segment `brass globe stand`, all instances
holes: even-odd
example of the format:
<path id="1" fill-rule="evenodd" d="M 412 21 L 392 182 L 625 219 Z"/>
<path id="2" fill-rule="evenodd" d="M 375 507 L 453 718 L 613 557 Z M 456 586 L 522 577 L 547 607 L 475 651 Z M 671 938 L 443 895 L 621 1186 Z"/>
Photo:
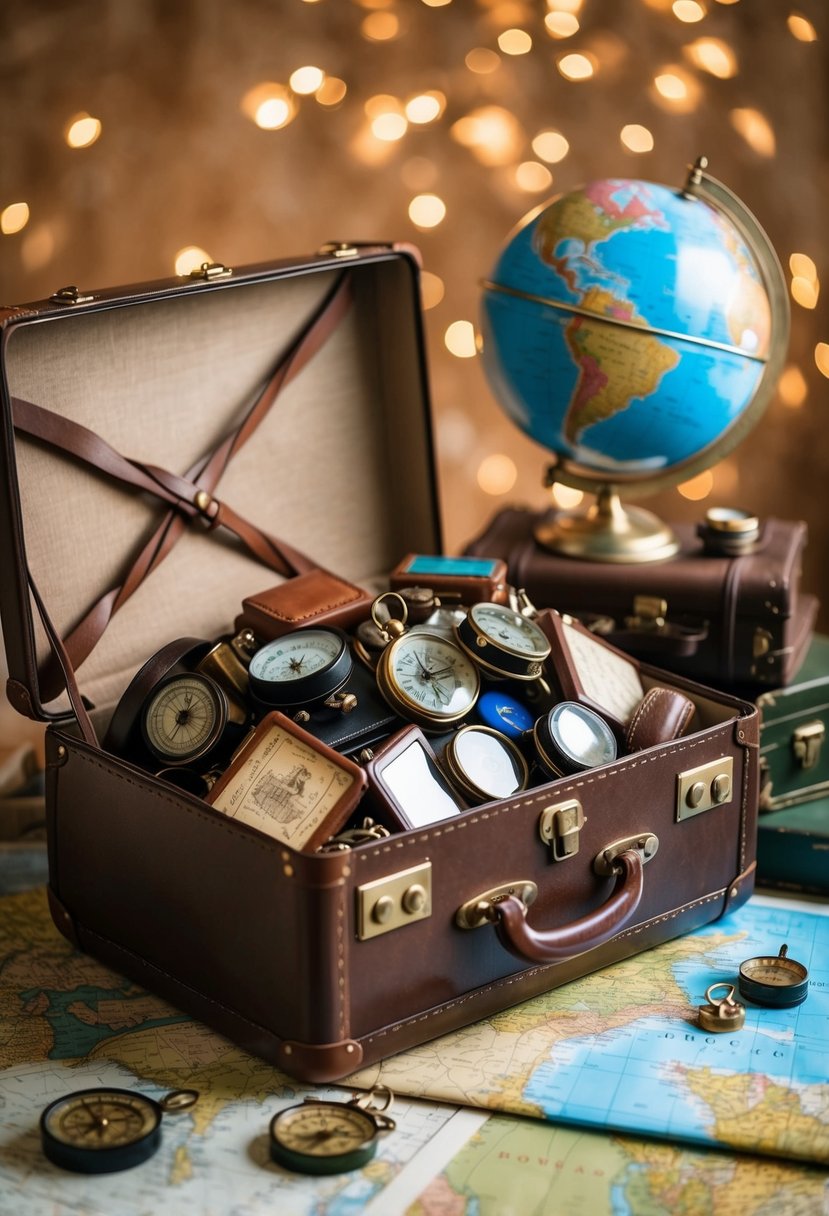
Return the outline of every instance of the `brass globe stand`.
<path id="1" fill-rule="evenodd" d="M 595 501 L 587 508 L 551 511 L 535 528 L 535 537 L 539 544 L 555 552 L 576 558 L 622 564 L 661 561 L 675 555 L 680 545 L 671 529 L 653 513 L 639 507 L 623 506 L 615 489 L 610 485 L 603 485 L 598 490 Z M 546 484 L 553 484 L 555 478 L 551 477 Z"/>

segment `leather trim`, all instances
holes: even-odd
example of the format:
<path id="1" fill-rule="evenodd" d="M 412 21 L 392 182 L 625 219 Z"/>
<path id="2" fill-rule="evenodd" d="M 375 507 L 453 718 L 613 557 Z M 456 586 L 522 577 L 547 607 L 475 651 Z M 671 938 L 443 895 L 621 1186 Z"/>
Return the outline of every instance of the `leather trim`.
<path id="1" fill-rule="evenodd" d="M 726 892 L 723 910 L 723 916 L 741 906 L 749 897 L 754 889 L 756 872 L 756 861 L 753 861 L 743 872 L 736 877 Z"/>
<path id="2" fill-rule="evenodd" d="M 58 898 L 52 887 L 47 886 L 47 896 L 50 913 L 57 930 L 77 949 L 82 949 L 79 938 L 76 925 L 71 915 Z"/>
<path id="3" fill-rule="evenodd" d="M 14 709 L 22 715 L 35 720 L 39 718 L 31 699 L 28 689 L 18 680 L 9 677 L 6 682 L 6 692 L 8 700 Z"/>
<path id="4" fill-rule="evenodd" d="M 348 1039 L 337 1043 L 316 1045 L 291 1041 L 281 1042 L 277 1049 L 277 1063 L 290 1075 L 299 1076 L 312 1083 L 335 1081 L 361 1066 L 363 1058 L 363 1050 L 361 1044 L 355 1040 Z"/>

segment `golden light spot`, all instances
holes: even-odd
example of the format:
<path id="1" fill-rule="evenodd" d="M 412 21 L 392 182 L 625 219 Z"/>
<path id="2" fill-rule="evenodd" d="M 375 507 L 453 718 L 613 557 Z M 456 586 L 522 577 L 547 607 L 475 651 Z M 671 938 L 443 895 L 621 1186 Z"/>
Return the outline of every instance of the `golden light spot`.
<path id="1" fill-rule="evenodd" d="M 517 468 L 513 460 L 505 454 L 497 453 L 486 456 L 479 466 L 477 473 L 477 482 L 480 489 L 485 493 L 492 496 L 498 496 L 506 494 L 514 487 L 517 479 Z"/>
<path id="2" fill-rule="evenodd" d="M 459 358 L 471 358 L 476 356 L 477 348 L 475 332 L 473 324 L 467 320 L 459 320 L 450 324 L 444 333 L 444 344 L 450 353 Z"/>
<path id="3" fill-rule="evenodd" d="M 571 53 L 558 58 L 556 65 L 559 72 L 566 79 L 573 82 L 580 82 L 591 78 L 595 74 L 596 66 L 593 57 L 579 53 Z"/>
<path id="4" fill-rule="evenodd" d="M 464 61 L 468 70 L 476 74 L 486 75 L 495 71 L 501 66 L 501 59 L 497 53 L 487 48 L 474 48 L 467 53 Z"/>
<path id="5" fill-rule="evenodd" d="M 649 129 L 639 124 L 628 124 L 621 129 L 620 136 L 621 143 L 630 151 L 636 153 L 646 153 L 651 151 L 654 146 L 653 136 Z"/>
<path id="6" fill-rule="evenodd" d="M 762 156 L 773 157 L 776 150 L 776 141 L 774 131 L 769 122 L 761 112 L 752 108 L 739 108 L 731 111 L 729 116 L 733 127 L 753 150 Z"/>
<path id="7" fill-rule="evenodd" d="M 570 37 L 576 34 L 581 26 L 578 19 L 574 13 L 558 11 L 551 11 L 544 19 L 545 26 L 550 35 L 555 38 L 562 39 Z"/>
<path id="8" fill-rule="evenodd" d="M 385 41 L 394 39 L 399 34 L 399 19 L 393 12 L 377 11 L 366 16 L 361 24 L 361 31 L 364 37 L 371 41 Z"/>
<path id="9" fill-rule="evenodd" d="M 42 268 L 50 262 L 54 254 L 56 245 L 56 238 L 53 229 L 50 225 L 44 223 L 36 226 L 25 235 L 21 249 L 21 258 L 26 271 L 34 271 Z"/>
<path id="10" fill-rule="evenodd" d="M 0 214 L 0 231 L 5 235 L 12 235 L 22 230 L 28 222 L 30 217 L 30 212 L 28 204 L 24 202 L 18 202 L 7 205 Z"/>
<path id="11" fill-rule="evenodd" d="M 373 10 L 386 9 L 392 7 L 394 0 L 355 0 L 360 6 L 366 9 Z"/>
<path id="12" fill-rule="evenodd" d="M 805 254 L 797 252 L 790 254 L 789 262 L 789 266 L 793 275 L 805 278 L 813 282 L 817 282 L 817 268 L 815 263 L 812 258 Z"/>
<path id="13" fill-rule="evenodd" d="M 422 229 L 430 229 L 440 224 L 446 216 L 446 205 L 438 195 L 427 193 L 415 196 L 409 204 L 408 213 L 410 219 L 415 226 Z"/>
<path id="14" fill-rule="evenodd" d="M 829 343 L 821 342 L 815 346 L 815 362 L 818 369 L 824 377 L 829 378 Z"/>
<path id="15" fill-rule="evenodd" d="M 392 95 L 384 94 L 371 96 L 364 104 L 364 111 L 368 118 L 372 119 L 386 113 L 402 113 L 402 106 L 398 98 Z"/>
<path id="16" fill-rule="evenodd" d="M 451 0 L 422 0 L 422 3 L 429 7 L 443 7 L 451 3 Z"/>
<path id="17" fill-rule="evenodd" d="M 695 109 L 700 99 L 701 89 L 695 78 L 679 66 L 669 65 L 656 75 L 653 82 L 654 100 L 664 109 L 680 113 L 689 113 Z"/>
<path id="18" fill-rule="evenodd" d="M 530 193 L 546 191 L 551 187 L 553 180 L 552 172 L 543 165 L 535 161 L 526 161 L 518 165 L 515 171 L 515 181 L 520 190 Z"/>
<path id="19" fill-rule="evenodd" d="M 814 26 L 809 20 L 799 13 L 791 13 L 787 20 L 788 29 L 796 39 L 806 43 L 816 41 L 818 36 Z"/>
<path id="20" fill-rule="evenodd" d="M 695 477 L 677 487 L 679 494 L 689 500 L 698 501 L 709 496 L 713 488 L 714 478 L 711 470 L 707 469 Z"/>
<path id="21" fill-rule="evenodd" d="M 444 299 L 445 287 L 443 280 L 436 274 L 423 270 L 420 275 L 421 297 L 424 310 L 428 310 L 437 306 Z"/>
<path id="22" fill-rule="evenodd" d="M 408 128 L 407 119 L 402 114 L 390 112 L 377 115 L 371 122 L 371 130 L 376 139 L 387 142 L 395 142 L 404 136 Z"/>
<path id="23" fill-rule="evenodd" d="M 318 103 L 327 107 L 333 107 L 339 105 L 346 95 L 347 87 L 346 82 L 337 77 L 327 76 L 315 93 L 315 97 Z"/>
<path id="24" fill-rule="evenodd" d="M 249 90 L 242 99 L 241 106 L 242 112 L 261 129 L 276 130 L 285 126 L 295 117 L 297 110 L 296 102 L 290 91 L 284 86 L 275 82 L 263 82 Z"/>
<path id="25" fill-rule="evenodd" d="M 205 250 L 197 246 L 188 246 L 179 250 L 175 256 L 175 274 L 185 276 L 198 269 L 205 263 L 212 264 L 213 258 Z"/>
<path id="26" fill-rule="evenodd" d="M 712 473 L 717 494 L 723 498 L 731 497 L 737 493 L 739 482 L 739 471 L 735 462 L 730 460 L 724 460 L 712 467 Z"/>
<path id="27" fill-rule="evenodd" d="M 550 11 L 555 12 L 555 11 L 576 14 L 580 12 L 583 4 L 583 0 L 547 0 L 547 6 Z"/>
<path id="28" fill-rule="evenodd" d="M 505 165 L 514 161 L 524 141 L 524 132 L 514 115 L 503 107 L 492 105 L 479 108 L 454 123 L 449 132 L 457 142 L 470 149 L 480 162 L 489 166 Z"/>
<path id="29" fill-rule="evenodd" d="M 569 144 L 567 140 L 560 132 L 553 130 L 546 130 L 538 133 L 532 141 L 532 149 L 539 158 L 549 163 L 558 163 L 566 156 L 569 150 Z"/>
<path id="30" fill-rule="evenodd" d="M 438 448 L 443 456 L 466 466 L 470 450 L 476 442 L 476 430 L 469 418 L 461 409 L 454 407 L 443 407 L 437 419 Z"/>
<path id="31" fill-rule="evenodd" d="M 778 386 L 778 393 L 783 404 L 788 408 L 795 409 L 802 407 L 808 395 L 808 386 L 805 378 L 799 366 L 795 364 L 789 364 L 781 374 Z"/>
<path id="32" fill-rule="evenodd" d="M 102 128 L 100 120 L 82 112 L 74 117 L 67 127 L 65 136 L 68 146 L 75 148 L 84 148 L 90 146 L 99 138 Z"/>
<path id="33" fill-rule="evenodd" d="M 722 40 L 714 38 L 702 38 L 694 41 L 683 48 L 683 52 L 690 61 L 698 68 L 720 79 L 730 79 L 737 73 L 737 64 L 736 57 L 731 47 Z"/>
<path id="34" fill-rule="evenodd" d="M 791 295 L 795 302 L 802 307 L 808 309 L 814 309 L 817 305 L 819 294 L 819 286 L 815 280 L 801 276 L 796 276 L 792 279 L 791 288 Z"/>
<path id="35" fill-rule="evenodd" d="M 294 92 L 301 95 L 308 95 L 316 93 L 325 79 L 325 74 L 320 68 L 308 65 L 295 70 L 289 78 L 289 85 Z"/>
<path id="36" fill-rule="evenodd" d="M 497 39 L 499 47 L 503 53 L 516 56 L 528 53 L 532 47 L 532 38 L 526 31 L 513 27 L 502 32 Z"/>
<path id="37" fill-rule="evenodd" d="M 672 10 L 677 19 L 685 23 L 695 23 L 704 19 L 706 11 L 703 5 L 694 0 L 674 0 L 672 6 Z"/>
<path id="38" fill-rule="evenodd" d="M 583 492 L 577 489 L 556 482 L 551 489 L 551 496 L 555 505 L 565 510 L 569 510 L 579 506 L 584 498 Z"/>
<path id="39" fill-rule="evenodd" d="M 446 96 L 438 90 L 431 90 L 413 97 L 406 103 L 405 112 L 409 122 L 416 124 L 426 124 L 438 119 L 446 107 Z"/>

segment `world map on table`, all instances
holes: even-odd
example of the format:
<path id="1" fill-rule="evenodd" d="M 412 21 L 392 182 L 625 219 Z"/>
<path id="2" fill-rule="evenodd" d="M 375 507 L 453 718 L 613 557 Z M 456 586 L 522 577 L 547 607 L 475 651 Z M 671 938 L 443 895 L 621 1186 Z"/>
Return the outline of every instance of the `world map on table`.
<path id="1" fill-rule="evenodd" d="M 356 1074 L 354 1080 L 366 1085 L 378 1080 L 401 1093 L 616 1131 L 652 1135 L 731 1150 L 738 1149 L 829 1164 L 829 918 L 754 898 L 745 907 L 693 934 L 665 944 Z M 706 1034 L 696 1023 L 697 1009 L 711 983 L 737 983 L 738 964 L 752 956 L 777 954 L 782 943 L 810 972 L 809 997 L 803 1005 L 783 1010 L 747 1005 L 745 1029 L 731 1034 Z"/>
<path id="2" fill-rule="evenodd" d="M 493 1107 L 544 1113 L 524 1095 L 555 1043 L 567 1036 L 545 1034 L 540 1026 L 557 1027 L 557 1011 L 538 1012 L 552 994 L 389 1062 L 423 1095 L 448 1090 L 480 1109 L 460 1109 L 397 1089 L 393 1111 L 398 1130 L 381 1141 L 375 1160 L 351 1174 L 320 1178 L 293 1176 L 269 1161 L 266 1132 L 275 1111 L 301 1101 L 308 1090 L 74 949 L 52 926 L 42 889 L 0 900 L 0 1216 L 211 1216 L 350 1216 L 491 1216 L 508 1211 L 554 1216 L 690 1216 L 738 1207 L 742 1216 L 820 1212 L 828 1194 L 825 1171 L 767 1157 L 735 1157 L 494 1113 Z M 90 1176 L 68 1174 L 47 1163 L 40 1150 L 38 1119 L 44 1106 L 59 1095 L 94 1085 L 115 1085 L 158 1097 L 171 1089 L 193 1087 L 201 1092 L 197 1105 L 185 1114 L 165 1116 L 162 1147 L 153 1158 L 125 1174 Z M 685 966 L 687 981 L 742 933 L 734 917 L 717 927 L 641 957 L 641 962 L 684 943 L 690 950 L 666 966 Z M 784 1079 L 781 1063 L 778 1078 L 787 1103 L 798 1113 L 810 1150 L 822 1143 L 814 1128 L 826 1129 L 825 1086 Z M 809 931 L 817 951 L 826 949 L 818 917 L 758 907 L 760 931 L 786 932 L 803 959 Z M 560 990 L 561 1014 L 582 1016 L 591 1002 L 590 977 Z M 597 1039 L 632 1020 L 631 1001 L 596 1012 Z M 593 1067 L 575 1058 L 588 1042 L 583 1019 L 567 1067 Z M 820 960 L 812 960 L 814 989 L 801 1013 L 821 1002 Z M 634 998 L 660 971 L 652 962 L 628 995 Z M 764 1115 L 771 1088 L 758 1084 L 755 1108 Z M 344 1101 L 350 1091 L 328 1086 L 312 1092 Z M 706 950 L 695 954 L 689 944 L 701 941 Z"/>

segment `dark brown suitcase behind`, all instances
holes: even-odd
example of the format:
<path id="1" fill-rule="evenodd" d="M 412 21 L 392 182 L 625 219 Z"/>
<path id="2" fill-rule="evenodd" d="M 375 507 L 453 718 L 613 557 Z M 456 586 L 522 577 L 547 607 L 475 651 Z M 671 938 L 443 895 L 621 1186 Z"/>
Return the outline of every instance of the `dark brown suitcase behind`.
<path id="1" fill-rule="evenodd" d="M 93 600 L 124 577 L 124 567 L 168 510 L 14 429 L 12 398 L 24 398 L 107 439 L 113 450 L 180 476 L 232 430 L 277 354 L 345 269 L 352 294 L 352 307 L 224 472 L 216 492 L 227 507 L 290 542 L 357 585 L 372 587 L 408 552 L 440 551 L 415 261 L 400 250 L 333 248 L 325 255 L 291 263 L 105 293 L 75 293 L 5 313 L 2 320 L 4 382 L 0 525 L 4 571 L 0 595 L 13 701 L 21 711 L 51 721 L 47 734 L 47 799 L 50 899 L 56 924 L 71 941 L 293 1074 L 307 1080 L 329 1080 L 715 919 L 752 892 L 756 833 L 758 724 L 755 707 L 643 666 L 643 686 L 674 683 L 695 700 L 694 732 L 604 766 L 345 853 L 302 854 L 100 748 L 78 698 L 75 713 L 45 696 L 40 673 L 51 648 L 36 606 L 35 584 L 60 643 Z M 217 637 L 229 630 L 243 598 L 262 589 L 264 568 L 194 509 L 196 498 L 179 504 L 188 525 L 177 544 L 122 608 L 77 674 L 100 737 L 127 682 L 151 654 L 176 636 Z"/>
<path id="2" fill-rule="evenodd" d="M 751 553 L 731 557 L 706 554 L 692 524 L 674 526 L 681 547 L 677 556 L 664 562 L 629 564 L 584 561 L 551 553 L 534 540 L 534 528 L 544 514 L 510 507 L 497 513 L 466 551 L 507 561 L 510 582 L 525 589 L 533 601 L 552 603 L 560 610 L 583 618 L 610 617 L 602 633 L 617 646 L 649 662 L 718 687 L 738 689 L 741 695 L 753 695 L 765 688 L 784 686 L 795 672 L 809 645 L 817 610 L 817 599 L 799 591 L 801 559 L 807 536 L 806 524 L 770 518 L 763 522 L 760 536 Z M 666 600 L 665 627 L 656 625 L 654 600 Z"/>

